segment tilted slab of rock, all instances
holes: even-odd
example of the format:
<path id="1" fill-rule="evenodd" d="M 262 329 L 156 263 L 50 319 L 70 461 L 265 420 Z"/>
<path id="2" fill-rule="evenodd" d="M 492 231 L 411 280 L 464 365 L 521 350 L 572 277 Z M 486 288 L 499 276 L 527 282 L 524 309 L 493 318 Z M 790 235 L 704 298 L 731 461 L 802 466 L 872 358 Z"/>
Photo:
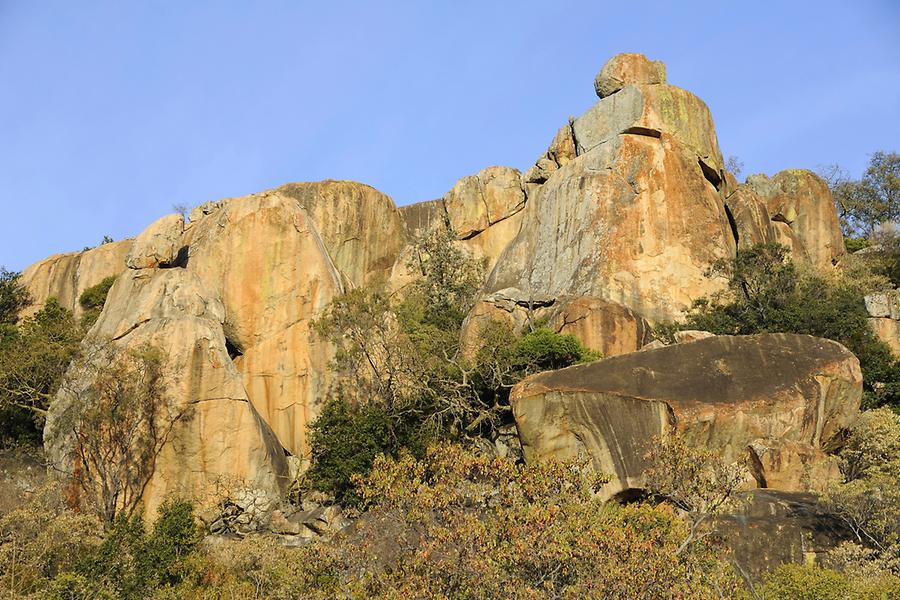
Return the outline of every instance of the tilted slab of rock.
<path id="1" fill-rule="evenodd" d="M 444 198 L 444 202 L 450 226 L 457 239 L 467 239 L 520 211 L 526 202 L 519 171 L 508 167 L 490 167 L 481 171 L 477 175 L 465 177 L 459 180 Z"/>
<path id="2" fill-rule="evenodd" d="M 163 217 L 148 226 L 135 240 L 126 259 L 126 265 L 133 269 L 154 268 L 162 266 L 170 266 L 175 263 L 181 248 L 181 239 L 184 228 L 184 218 L 179 214 L 172 214 Z"/>
<path id="3" fill-rule="evenodd" d="M 31 296 L 32 304 L 23 311 L 21 316 L 28 316 L 40 310 L 50 297 L 56 298 L 63 307 L 73 312 L 77 318 L 84 313 L 78 299 L 85 290 L 98 284 L 108 277 L 118 275 L 126 269 L 125 260 L 132 246 L 132 239 L 123 241 L 107 243 L 85 251 L 53 255 L 28 267 L 22 274 L 20 281 Z"/>
<path id="4" fill-rule="evenodd" d="M 675 319 L 691 306 L 694 299 L 723 289 L 725 281 L 707 277 L 708 268 L 717 260 L 734 256 L 735 242 L 720 195 L 704 175 L 695 153 L 668 136 L 658 138 L 642 135 L 618 135 L 559 168 L 528 197 L 519 234 L 502 253 L 485 287 L 487 294 L 513 287 L 534 300 L 567 296 L 592 296 L 619 303 L 653 322 Z"/>
<path id="5" fill-rule="evenodd" d="M 526 459 L 571 458 L 584 454 L 591 458 L 596 469 L 612 477 L 604 491 L 609 497 L 625 490 L 643 488 L 642 474 L 647 466 L 644 456 L 654 437 L 666 435 L 674 428 L 683 433 L 690 444 L 719 451 L 727 462 L 745 456 L 748 444 L 759 438 L 773 438 L 825 449 L 857 418 L 862 391 L 862 379 L 858 359 L 837 342 L 807 336 L 788 334 L 765 334 L 753 336 L 720 336 L 624 355 L 529 377 L 512 389 L 510 400 Z"/>
<path id="6" fill-rule="evenodd" d="M 124 352 L 150 343 L 166 352 L 169 376 L 164 417 L 184 413 L 184 418 L 176 422 L 155 463 L 153 475 L 143 493 L 143 505 L 151 517 L 167 496 L 176 495 L 193 499 L 201 504 L 212 496 L 218 486 L 250 490 L 268 503 L 278 503 L 286 486 L 287 466 L 282 446 L 249 401 L 240 376 L 229 358 L 222 326 L 226 309 L 193 273 L 182 269 L 130 270 L 120 276 L 110 291 L 106 307 L 82 345 L 88 352 L 86 360 L 92 361 L 90 349 L 98 345 L 110 345 Z M 71 474 L 75 439 L 70 425 L 73 415 L 83 408 L 83 390 L 90 386 L 94 372 L 77 362 L 67 374 L 65 383 L 50 407 L 44 432 L 44 441 L 48 456 L 57 471 Z M 168 430 L 168 423 L 159 423 L 160 431 Z"/>
<path id="7" fill-rule="evenodd" d="M 746 185 L 751 189 L 766 203 L 769 215 L 775 221 L 786 224 L 790 229 L 790 233 L 798 240 L 806 257 L 816 267 L 829 267 L 846 252 L 834 200 L 826 183 L 811 171 L 799 169 L 791 169 L 780 172 L 770 179 L 763 174 L 749 176 Z M 786 241 L 782 234 L 781 243 Z"/>
<path id="8" fill-rule="evenodd" d="M 771 244 L 779 242 L 779 238 L 775 225 L 772 221 L 765 203 L 747 186 L 739 186 L 733 193 L 726 198 L 725 204 L 728 209 L 732 220 L 739 249 L 745 249 L 757 244 Z M 789 248 L 793 246 L 793 242 L 787 244 Z"/>
<path id="9" fill-rule="evenodd" d="M 294 455 L 302 455 L 306 449 L 306 424 L 315 416 L 328 390 L 328 364 L 332 351 L 310 328 L 311 323 L 343 288 L 342 280 L 310 215 L 294 198 L 276 190 L 221 202 L 218 207 L 186 229 L 184 243 L 189 246 L 187 268 L 221 299 L 225 308 L 225 334 L 251 399 L 284 446 Z"/>

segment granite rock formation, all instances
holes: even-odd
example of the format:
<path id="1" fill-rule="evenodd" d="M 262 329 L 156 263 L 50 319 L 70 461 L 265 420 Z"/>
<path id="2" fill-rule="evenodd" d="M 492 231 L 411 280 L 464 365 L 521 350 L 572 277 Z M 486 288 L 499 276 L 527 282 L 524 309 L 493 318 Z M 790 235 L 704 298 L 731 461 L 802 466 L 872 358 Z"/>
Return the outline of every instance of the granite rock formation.
<path id="1" fill-rule="evenodd" d="M 634 444 L 676 422 L 700 442 L 717 445 L 732 457 L 756 443 L 761 479 L 786 482 L 779 465 L 817 463 L 830 438 L 851 419 L 858 404 L 858 366 L 840 347 L 804 338 L 713 338 L 632 355 L 651 341 L 651 324 L 680 317 L 696 298 L 723 290 L 724 281 L 706 276 L 711 264 L 754 242 L 786 242 L 797 257 L 825 269 L 843 252 L 833 204 L 822 182 L 807 172 L 789 171 L 739 185 L 725 168 L 709 109 L 697 96 L 667 83 L 664 65 L 636 54 L 614 56 L 594 80 L 600 102 L 559 128 L 546 151 L 523 173 L 508 167 L 490 167 L 461 179 L 439 199 L 397 208 L 389 197 L 361 183 L 338 181 L 288 184 L 259 194 L 204 203 L 193 210 L 187 223 L 179 214 L 161 218 L 134 240 L 47 258 L 26 270 L 22 279 L 38 307 L 52 295 L 79 315 L 79 293 L 110 275 L 118 276 L 102 313 L 84 343 L 125 348 L 147 341 L 159 342 L 170 354 L 178 374 L 170 384 L 173 402 L 197 404 L 197 417 L 181 426 L 161 455 L 144 503 L 152 509 L 169 491 L 199 494 L 215 480 L 242 481 L 241 511 L 270 505 L 284 487 L 286 457 L 296 460 L 307 453 L 306 427 L 317 415 L 331 387 L 331 349 L 309 327 L 334 297 L 352 288 L 383 283 L 399 294 L 415 276 L 416 240 L 439 231 L 486 268 L 482 294 L 463 327 L 463 351 L 474 350 L 480 325 L 498 318 L 519 331 L 537 321 L 580 338 L 586 345 L 629 368 L 634 380 L 616 385 L 660 385 L 646 373 L 667 374 L 661 359 L 680 361 L 701 380 L 700 362 L 742 358 L 768 356 L 766 381 L 747 381 L 723 403 L 699 396 L 690 400 L 658 390 L 654 399 L 600 387 L 577 391 L 584 414 L 569 414 L 560 402 L 570 393 L 532 379 L 517 390 L 515 402 L 520 432 L 530 455 L 568 455 L 582 447 L 593 449 L 598 466 L 615 470 L 621 489 L 640 484 L 638 465 L 602 449 L 606 435 Z M 64 412 L 77 409 L 77 397 L 63 392 L 50 407 L 45 439 L 56 468 L 71 469 L 71 437 L 58 425 Z M 636 422 L 616 422 L 614 431 L 592 430 L 585 398 L 595 394 L 635 409 Z M 783 402 L 772 404 L 749 385 L 784 386 Z M 815 365 L 825 368 L 819 388 L 807 378 Z M 65 387 L 73 390 L 86 384 L 73 369 Z M 809 367 L 791 372 L 777 357 Z M 610 368 L 607 360 L 574 373 Z M 726 382 L 738 376 L 715 371 Z"/>

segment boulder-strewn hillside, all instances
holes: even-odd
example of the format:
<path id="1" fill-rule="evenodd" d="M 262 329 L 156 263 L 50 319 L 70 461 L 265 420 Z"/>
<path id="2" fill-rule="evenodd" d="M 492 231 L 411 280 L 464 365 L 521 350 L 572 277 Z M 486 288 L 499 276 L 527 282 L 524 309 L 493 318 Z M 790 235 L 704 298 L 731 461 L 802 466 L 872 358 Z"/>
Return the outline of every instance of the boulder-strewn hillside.
<path id="1" fill-rule="evenodd" d="M 638 444 L 674 425 L 699 444 L 710 444 L 732 457 L 751 448 L 758 465 L 755 485 L 799 490 L 798 476 L 783 469 L 806 463 L 830 472 L 823 451 L 840 430 L 852 422 L 859 408 L 860 378 L 857 360 L 838 344 L 805 337 L 716 338 L 635 354 L 652 339 L 651 325 L 683 316 L 695 299 L 725 289 L 725 279 L 708 277 L 710 266 L 757 242 L 780 242 L 789 247 L 795 260 L 827 270 L 845 251 L 829 187 L 810 171 L 788 170 L 771 177 L 754 176 L 741 186 L 726 170 L 709 109 L 698 97 L 667 82 L 664 65 L 634 53 L 611 58 L 594 82 L 600 100 L 582 115 L 563 124 L 545 152 L 524 174 L 510 167 L 490 167 L 461 179 L 440 199 L 397 208 L 389 197 L 366 185 L 342 181 L 289 184 L 261 193 L 202 204 L 185 220 L 179 215 L 164 216 L 133 240 L 51 257 L 28 268 L 21 279 L 38 305 L 53 295 L 77 314 L 79 293 L 106 277 L 117 276 L 101 315 L 82 343 L 85 348 L 106 344 L 125 351 L 151 341 L 165 347 L 174 376 L 167 385 L 174 407 L 192 407 L 192 418 L 177 422 L 156 462 L 154 475 L 142 494 L 150 512 L 172 491 L 202 497 L 226 481 L 244 489 L 261 516 L 280 502 L 287 486 L 290 459 L 308 453 L 307 426 L 319 413 L 333 378 L 328 366 L 336 350 L 311 330 L 311 323 L 343 292 L 381 281 L 400 294 L 414 277 L 415 240 L 429 232 L 445 230 L 462 250 L 487 266 L 479 300 L 468 316 L 462 335 L 464 351 L 473 352 L 480 325 L 493 318 L 520 330 L 534 318 L 578 339 L 612 359 L 530 379 L 514 392 L 515 415 L 528 458 L 588 452 L 598 467 L 614 475 L 616 492 L 640 485 Z M 65 425 L 92 370 L 72 368 L 48 415 L 44 440 L 55 469 L 72 473 L 75 440 Z"/>

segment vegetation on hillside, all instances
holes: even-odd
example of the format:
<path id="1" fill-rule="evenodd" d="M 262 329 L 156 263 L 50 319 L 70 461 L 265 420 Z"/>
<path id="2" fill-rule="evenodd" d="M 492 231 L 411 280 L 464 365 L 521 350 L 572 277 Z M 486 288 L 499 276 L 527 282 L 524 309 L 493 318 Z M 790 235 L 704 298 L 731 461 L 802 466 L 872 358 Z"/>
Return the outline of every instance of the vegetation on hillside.
<path id="1" fill-rule="evenodd" d="M 799 267 L 790 259 L 786 248 L 776 244 L 761 244 L 738 252 L 735 259 L 716 261 L 709 275 L 727 278 L 728 288 L 724 294 L 698 299 L 683 323 L 662 325 L 656 333 L 664 339 L 677 329 L 700 329 L 717 334 L 740 335 L 773 332 L 808 334 L 835 340 L 843 344 L 858 357 L 863 371 L 865 407 L 891 406 L 900 409 L 900 365 L 887 345 L 876 336 L 869 324 L 863 297 L 877 280 L 867 270 L 829 274 L 821 273 Z"/>

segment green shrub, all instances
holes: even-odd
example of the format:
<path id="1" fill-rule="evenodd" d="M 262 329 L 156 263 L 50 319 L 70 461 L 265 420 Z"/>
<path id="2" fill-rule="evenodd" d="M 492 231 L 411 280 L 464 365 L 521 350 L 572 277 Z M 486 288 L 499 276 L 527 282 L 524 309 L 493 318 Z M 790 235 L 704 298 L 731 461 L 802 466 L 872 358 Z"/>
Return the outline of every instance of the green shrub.
<path id="1" fill-rule="evenodd" d="M 95 323 L 100 314 L 105 303 L 110 289 L 115 282 L 116 276 L 105 277 L 99 284 L 88 288 L 83 291 L 79 298 L 79 303 L 84 311 L 81 322 L 83 328 L 88 329 Z"/>
<path id="2" fill-rule="evenodd" d="M 849 586 L 846 577 L 835 571 L 821 567 L 786 564 L 779 567 L 764 577 L 763 585 L 759 589 L 760 596 L 768 600 L 843 600 L 848 597 Z"/>
<path id="3" fill-rule="evenodd" d="M 599 359 L 599 354 L 584 347 L 574 334 L 560 334 L 548 328 L 538 328 L 533 331 L 526 333 L 513 344 L 513 357 L 519 364 L 527 366 L 527 370 L 534 372 L 544 370 L 554 370 L 577 364 Z"/>
<path id="4" fill-rule="evenodd" d="M 848 237 L 844 237 L 844 242 L 845 248 L 848 253 L 853 253 L 859 250 L 869 247 L 870 245 L 869 239 L 863 236 L 857 237 Z"/>
<path id="5" fill-rule="evenodd" d="M 4 417 L 0 442 L 8 444 L 18 441 L 29 441 L 40 442 L 44 415 L 60 384 L 67 368 L 76 354 L 84 332 L 74 320 L 71 313 L 59 304 L 55 298 L 49 298 L 42 309 L 7 331 L 0 341 L 0 412 Z"/>
<path id="6" fill-rule="evenodd" d="M 311 465 L 305 477 L 314 489 L 333 495 L 338 501 L 350 506 L 358 506 L 360 501 L 353 480 L 354 476 L 368 474 L 377 455 L 384 454 L 395 456 L 404 446 L 420 456 L 424 451 L 424 435 L 421 428 L 421 419 L 407 414 L 393 414 L 380 404 L 352 405 L 341 398 L 332 398 L 326 402 L 320 415 L 309 427 L 311 454 Z"/>
<path id="7" fill-rule="evenodd" d="M 74 572 L 90 582 L 91 590 L 97 592 L 114 592 L 114 597 L 126 600 L 147 598 L 153 590 L 169 585 L 177 585 L 181 579 L 178 568 L 180 564 L 194 549 L 199 541 L 198 529 L 194 519 L 192 504 L 181 500 L 169 500 L 162 505 L 157 520 L 148 534 L 141 514 L 129 518 L 122 516 L 116 519 L 100 546 L 77 566 Z"/>

